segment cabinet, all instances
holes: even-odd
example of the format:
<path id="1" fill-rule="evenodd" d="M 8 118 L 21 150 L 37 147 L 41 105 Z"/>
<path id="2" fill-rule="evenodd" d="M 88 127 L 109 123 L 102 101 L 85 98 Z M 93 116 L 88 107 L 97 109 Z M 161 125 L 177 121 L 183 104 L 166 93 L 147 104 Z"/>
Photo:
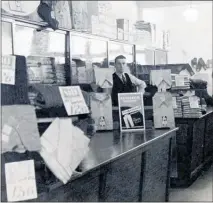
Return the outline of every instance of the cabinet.
<path id="1" fill-rule="evenodd" d="M 176 152 L 177 156 L 176 158 L 177 162 L 176 167 L 171 170 L 176 171 L 176 176 L 171 177 L 171 187 L 187 187 L 191 185 L 201 173 L 205 168 L 209 166 L 213 159 L 213 112 L 210 110 L 207 114 L 198 119 L 186 118 L 176 119 L 176 125 L 179 129 L 176 135 Z"/>

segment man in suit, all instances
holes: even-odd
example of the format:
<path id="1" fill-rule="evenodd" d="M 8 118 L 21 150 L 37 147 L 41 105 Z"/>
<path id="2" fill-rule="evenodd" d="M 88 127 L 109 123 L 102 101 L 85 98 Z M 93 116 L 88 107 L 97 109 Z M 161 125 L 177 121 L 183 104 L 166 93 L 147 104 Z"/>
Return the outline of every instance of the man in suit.
<path id="1" fill-rule="evenodd" d="M 135 92 L 135 86 L 138 87 L 138 91 L 139 91 L 143 93 L 145 92 L 146 84 L 145 82 L 128 73 L 125 73 L 126 66 L 127 66 L 126 62 L 126 58 L 122 55 L 120 55 L 115 58 L 115 72 L 113 75 L 113 79 L 112 98 L 112 102 L 113 106 L 118 106 L 118 93 L 130 93 Z"/>

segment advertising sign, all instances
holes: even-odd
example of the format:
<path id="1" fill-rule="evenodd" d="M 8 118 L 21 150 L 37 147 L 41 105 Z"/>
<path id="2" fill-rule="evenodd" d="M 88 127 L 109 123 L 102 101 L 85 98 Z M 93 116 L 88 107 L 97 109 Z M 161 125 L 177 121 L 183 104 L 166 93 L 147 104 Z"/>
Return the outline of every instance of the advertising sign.
<path id="1" fill-rule="evenodd" d="M 141 93 L 120 93 L 119 95 L 118 93 L 119 110 L 120 126 L 120 130 L 123 131 L 131 131 L 144 130 L 145 128 L 145 118 L 144 111 L 143 94 Z"/>

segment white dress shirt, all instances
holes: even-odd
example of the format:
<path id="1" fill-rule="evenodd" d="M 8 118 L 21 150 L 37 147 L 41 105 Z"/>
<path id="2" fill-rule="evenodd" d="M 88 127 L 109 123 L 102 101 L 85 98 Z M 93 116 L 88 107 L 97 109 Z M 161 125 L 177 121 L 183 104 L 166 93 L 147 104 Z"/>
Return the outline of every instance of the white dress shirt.
<path id="1" fill-rule="evenodd" d="M 136 86 L 138 87 L 138 91 L 141 92 L 145 93 L 143 92 L 145 92 L 146 84 L 145 82 L 137 78 L 131 74 L 129 73 L 127 73 L 130 78 L 131 82 Z M 121 74 L 118 74 L 116 73 L 121 80 L 123 81 L 123 76 L 125 79 L 126 81 L 126 78 L 125 73 Z"/>

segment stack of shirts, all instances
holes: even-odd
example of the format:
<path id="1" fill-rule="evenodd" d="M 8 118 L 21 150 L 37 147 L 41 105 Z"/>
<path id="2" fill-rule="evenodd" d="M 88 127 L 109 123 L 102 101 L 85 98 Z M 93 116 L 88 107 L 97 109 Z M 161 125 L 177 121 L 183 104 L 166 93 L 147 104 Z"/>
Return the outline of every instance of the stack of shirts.
<path id="1" fill-rule="evenodd" d="M 175 118 L 179 118 L 183 117 L 182 108 L 182 101 L 181 97 L 173 97 L 173 102 L 174 114 Z"/>
<path id="2" fill-rule="evenodd" d="M 37 83 L 41 83 L 42 81 L 42 76 L 41 67 L 39 65 L 36 57 L 31 56 L 29 57 L 28 57 L 26 61 L 27 65 L 28 81 L 30 84 Z"/>
<path id="3" fill-rule="evenodd" d="M 60 85 L 65 85 L 66 83 L 66 75 L 65 68 L 64 64 L 56 64 L 55 66 L 56 80 L 57 84 Z"/>
<path id="4" fill-rule="evenodd" d="M 52 60 L 49 58 L 44 58 L 44 59 L 40 61 L 41 65 L 41 67 L 40 67 L 42 71 L 43 79 L 43 83 L 46 84 L 51 84 L 55 83 L 55 73 L 54 73 Z"/>
<path id="5" fill-rule="evenodd" d="M 172 88 L 173 90 L 177 90 L 182 89 L 180 90 L 187 89 L 185 90 L 190 89 L 190 81 L 188 76 L 180 75 L 172 74 Z"/>
<path id="6" fill-rule="evenodd" d="M 183 98 L 182 96 L 183 113 L 183 117 L 186 118 L 200 118 L 198 117 L 202 116 L 201 107 L 199 103 L 199 98 L 195 96 L 192 96 L 188 97 L 184 96 Z"/>

